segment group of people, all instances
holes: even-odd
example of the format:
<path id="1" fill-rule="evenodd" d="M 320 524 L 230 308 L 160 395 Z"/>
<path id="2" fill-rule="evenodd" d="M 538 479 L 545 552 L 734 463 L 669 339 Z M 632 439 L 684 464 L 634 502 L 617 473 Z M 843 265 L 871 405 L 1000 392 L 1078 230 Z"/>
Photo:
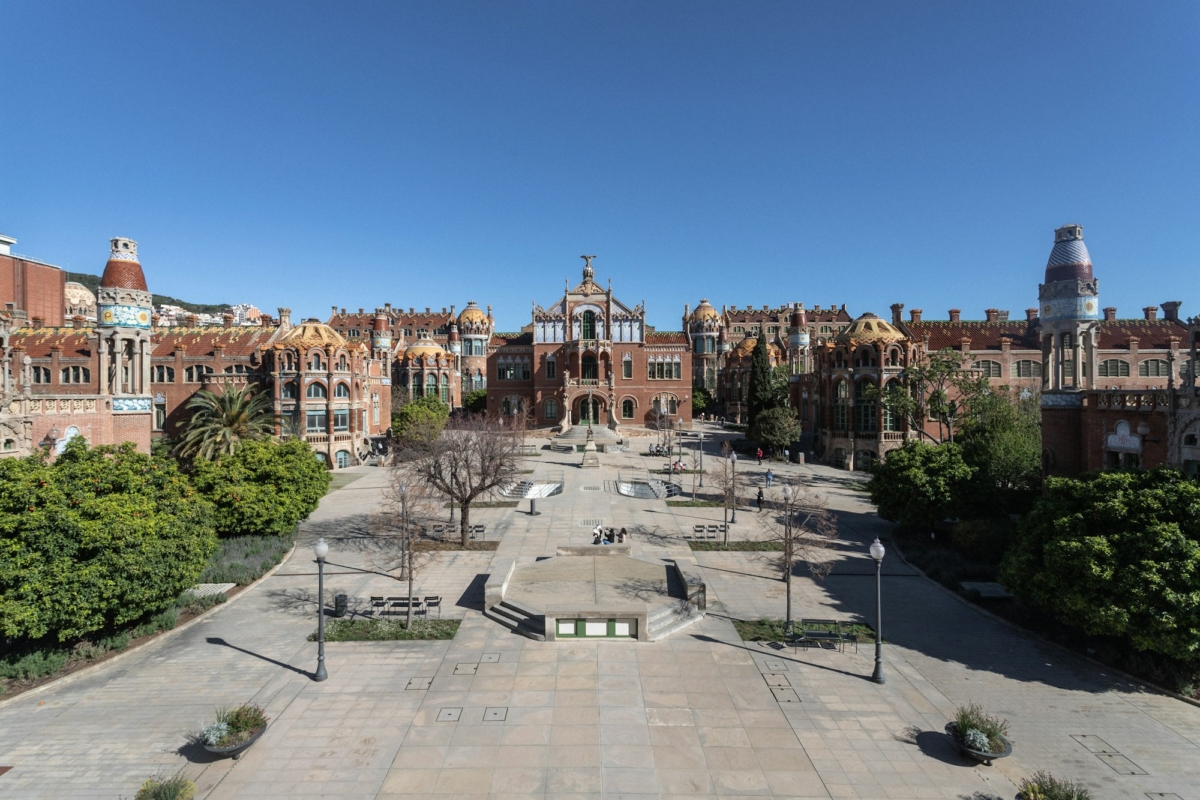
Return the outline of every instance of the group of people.
<path id="1" fill-rule="evenodd" d="M 593 545 L 605 545 L 625 543 L 628 535 L 626 529 L 622 528 L 618 531 L 614 528 L 605 528 L 598 524 L 593 531 L 594 536 Z"/>
<path id="2" fill-rule="evenodd" d="M 671 449 L 659 444 L 651 444 L 649 450 L 649 454 L 652 456 L 667 456 L 671 455 L 672 451 Z"/>

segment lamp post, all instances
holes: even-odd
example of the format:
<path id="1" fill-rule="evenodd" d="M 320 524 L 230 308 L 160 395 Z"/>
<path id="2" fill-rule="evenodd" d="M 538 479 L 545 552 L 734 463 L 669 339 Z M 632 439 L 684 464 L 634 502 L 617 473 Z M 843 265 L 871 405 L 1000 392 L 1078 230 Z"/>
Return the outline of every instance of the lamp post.
<path id="1" fill-rule="evenodd" d="M 885 683 L 882 667 L 882 655 L 881 651 L 882 637 L 881 612 L 881 585 L 880 580 L 881 566 L 886 550 L 877 537 L 869 548 L 870 555 L 875 560 L 876 566 L 877 610 L 876 617 L 876 637 L 875 666 L 872 678 L 874 682 L 881 684 Z"/>
<path id="2" fill-rule="evenodd" d="M 405 578 L 407 569 L 408 557 L 408 547 L 409 541 L 407 506 L 407 483 L 401 483 L 399 487 L 400 498 L 402 507 L 401 522 L 403 533 L 401 540 L 402 550 L 401 578 Z"/>
<path id="3" fill-rule="evenodd" d="M 699 430 L 699 467 L 700 471 L 699 480 L 699 485 L 702 489 L 704 486 L 704 466 L 703 462 L 704 450 L 704 430 L 702 426 Z"/>
<path id="4" fill-rule="evenodd" d="M 329 548 L 323 537 L 318 540 L 313 549 L 318 565 L 319 582 L 318 587 L 318 660 L 317 669 L 313 677 L 314 681 L 325 681 L 328 676 L 325 664 L 324 646 L 325 642 L 324 633 L 323 580 L 323 568 Z"/>
<path id="5" fill-rule="evenodd" d="M 731 524 L 736 524 L 736 504 L 737 498 L 736 475 L 737 452 L 731 451 L 729 455 L 729 459 L 732 471 L 731 480 L 732 515 L 728 522 Z"/>
<path id="6" fill-rule="evenodd" d="M 790 632 L 793 626 L 792 611 L 792 574 L 794 554 L 794 543 L 792 533 L 792 511 L 791 507 L 794 496 L 793 490 L 790 484 L 784 484 L 783 495 L 785 503 L 785 533 L 784 550 L 786 593 L 786 616 L 785 631 Z"/>

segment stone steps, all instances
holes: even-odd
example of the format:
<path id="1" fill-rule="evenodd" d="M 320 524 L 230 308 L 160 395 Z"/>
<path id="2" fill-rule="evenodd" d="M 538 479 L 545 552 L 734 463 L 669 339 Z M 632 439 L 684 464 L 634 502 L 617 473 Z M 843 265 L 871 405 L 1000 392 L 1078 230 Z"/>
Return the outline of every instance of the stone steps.
<path id="1" fill-rule="evenodd" d="M 647 616 L 647 633 L 650 641 L 657 641 L 667 637 L 701 620 L 705 615 L 694 606 L 685 600 L 679 600 L 675 603 L 658 608 Z"/>
<path id="2" fill-rule="evenodd" d="M 503 600 L 496 605 L 484 610 L 484 616 L 521 635 L 537 641 L 545 641 L 545 622 L 542 614 L 515 601 L 509 600 Z"/>

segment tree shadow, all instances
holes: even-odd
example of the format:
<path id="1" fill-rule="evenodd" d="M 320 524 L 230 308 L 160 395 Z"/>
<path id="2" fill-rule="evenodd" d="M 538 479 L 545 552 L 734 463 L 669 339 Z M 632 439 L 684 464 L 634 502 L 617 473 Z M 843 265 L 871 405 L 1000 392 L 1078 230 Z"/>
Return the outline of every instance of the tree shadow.
<path id="1" fill-rule="evenodd" d="M 226 647 L 299 674 L 312 679 L 313 674 L 289 664 L 282 662 L 230 643 L 220 637 L 207 637 L 205 641 L 209 644 Z"/>

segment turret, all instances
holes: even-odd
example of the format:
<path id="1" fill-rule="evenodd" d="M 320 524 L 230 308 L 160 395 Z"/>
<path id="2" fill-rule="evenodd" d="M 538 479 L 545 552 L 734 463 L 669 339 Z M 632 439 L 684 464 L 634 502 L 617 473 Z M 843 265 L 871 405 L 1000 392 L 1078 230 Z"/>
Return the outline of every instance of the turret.
<path id="1" fill-rule="evenodd" d="M 371 337 L 372 349 L 377 351 L 381 350 L 385 351 L 390 350 L 391 344 L 391 339 L 386 312 L 384 308 L 376 308 L 372 328 Z"/>

